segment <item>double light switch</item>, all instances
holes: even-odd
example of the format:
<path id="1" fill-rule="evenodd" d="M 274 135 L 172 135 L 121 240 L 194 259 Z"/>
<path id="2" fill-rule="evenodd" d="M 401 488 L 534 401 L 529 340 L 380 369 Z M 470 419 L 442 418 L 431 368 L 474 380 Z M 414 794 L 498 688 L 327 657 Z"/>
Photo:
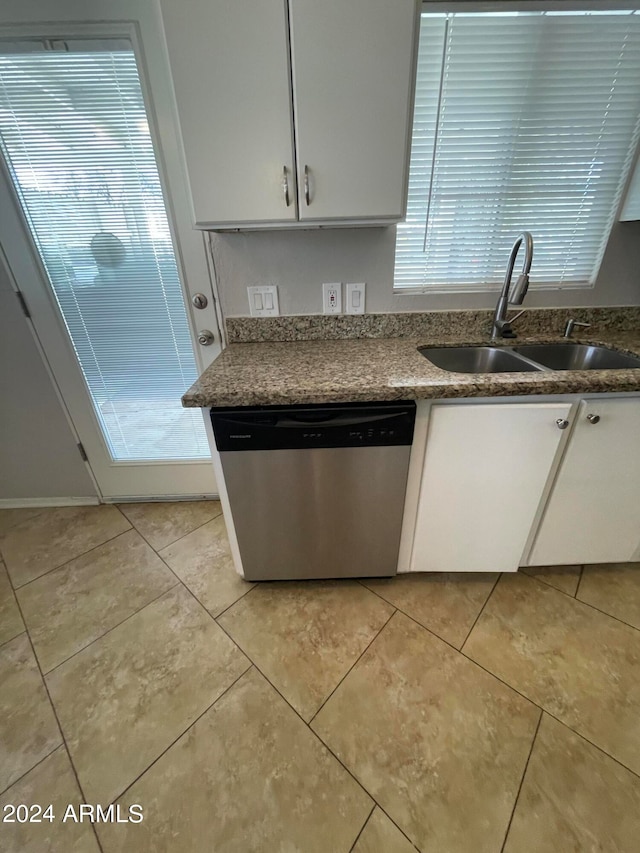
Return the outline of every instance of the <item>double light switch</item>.
<path id="1" fill-rule="evenodd" d="M 279 316 L 279 306 L 277 285 L 264 285 L 247 287 L 251 316 L 263 317 L 270 316 Z"/>

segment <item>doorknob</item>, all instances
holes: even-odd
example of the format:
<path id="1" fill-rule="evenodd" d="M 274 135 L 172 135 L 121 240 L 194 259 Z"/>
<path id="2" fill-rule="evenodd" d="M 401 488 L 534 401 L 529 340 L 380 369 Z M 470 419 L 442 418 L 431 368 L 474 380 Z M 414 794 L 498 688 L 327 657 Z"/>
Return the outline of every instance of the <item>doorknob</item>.
<path id="1" fill-rule="evenodd" d="M 207 346 L 213 343 L 214 339 L 213 333 L 209 330 L 201 330 L 198 334 L 198 343 L 203 346 Z"/>
<path id="2" fill-rule="evenodd" d="M 569 425 L 569 421 L 568 420 L 560 418 L 556 420 L 556 424 L 558 428 L 562 430 L 566 429 Z"/>
<path id="3" fill-rule="evenodd" d="M 600 416 L 595 414 L 587 414 L 586 419 L 592 424 L 597 424 L 600 420 Z"/>

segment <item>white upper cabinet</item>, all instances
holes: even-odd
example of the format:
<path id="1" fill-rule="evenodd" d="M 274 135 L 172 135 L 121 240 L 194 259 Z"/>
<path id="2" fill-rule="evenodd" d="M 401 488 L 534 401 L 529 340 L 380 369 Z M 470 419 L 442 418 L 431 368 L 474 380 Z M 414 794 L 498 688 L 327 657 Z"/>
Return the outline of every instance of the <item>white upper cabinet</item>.
<path id="1" fill-rule="evenodd" d="M 405 208 L 418 7 L 414 0 L 276 0 L 160 0 L 192 197 L 194 225 L 205 228 L 252 228 L 318 224 L 359 224 L 393 222 L 404 217 Z"/>
<path id="2" fill-rule="evenodd" d="M 544 513 L 529 561 L 529 565 L 571 564 L 625 562 L 633 560 L 640 545 L 640 399 L 636 398 L 582 401 L 576 423 Z"/>
<path id="3" fill-rule="evenodd" d="M 402 218 L 405 212 L 407 158 L 413 73 L 413 43 L 416 18 L 414 0 L 290 0 L 290 17 L 294 106 L 297 152 L 299 215 L 301 220 L 355 219 L 380 218 L 394 220 Z"/>
<path id="4" fill-rule="evenodd" d="M 282 0 L 168 0 L 160 0 L 193 203 L 194 223 L 198 227 L 231 225 L 249 220 L 259 223 L 276 220 L 285 222 L 297 219 L 286 4 Z M 289 186 L 288 206 L 283 180 L 285 168 Z"/>

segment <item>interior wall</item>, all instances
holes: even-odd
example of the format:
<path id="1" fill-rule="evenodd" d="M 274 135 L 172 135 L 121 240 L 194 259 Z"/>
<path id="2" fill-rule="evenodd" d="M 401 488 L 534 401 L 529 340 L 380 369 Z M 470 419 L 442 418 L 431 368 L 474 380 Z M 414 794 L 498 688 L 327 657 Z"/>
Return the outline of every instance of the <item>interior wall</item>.
<path id="1" fill-rule="evenodd" d="M 96 490 L 76 447 L 74 438 L 49 376 L 4 267 L 0 265 L 0 500 L 12 500 L 46 498 L 95 498 Z"/>
<path id="2" fill-rule="evenodd" d="M 249 315 L 246 286 L 265 284 L 278 284 L 281 315 L 322 313 L 322 282 L 366 282 L 366 312 L 413 311 L 464 308 L 490 308 L 495 305 L 497 293 L 393 295 L 395 226 L 383 228 L 333 229 L 250 232 L 211 235 L 217 282 L 222 310 L 227 317 Z M 614 226 L 594 288 L 530 292 L 525 299 L 525 307 L 538 307 L 640 305 L 640 222 L 618 222 Z M 535 283 L 535 248 L 531 279 Z"/>

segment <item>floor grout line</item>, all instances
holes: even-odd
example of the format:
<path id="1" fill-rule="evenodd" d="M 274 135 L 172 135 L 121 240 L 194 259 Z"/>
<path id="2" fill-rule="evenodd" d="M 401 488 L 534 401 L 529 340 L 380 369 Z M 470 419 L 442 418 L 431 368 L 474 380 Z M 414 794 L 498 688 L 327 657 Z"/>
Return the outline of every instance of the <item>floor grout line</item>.
<path id="1" fill-rule="evenodd" d="M 58 570 L 66 567 L 71 563 L 89 554 L 105 545 L 134 530 L 132 525 L 129 528 L 111 537 L 66 561 L 29 580 L 24 583 L 17 586 L 13 586 L 14 590 L 19 590 L 39 580 L 44 577 L 49 575 Z M 7 574 L 11 575 L 7 566 Z M 7 565 L 5 559 L 5 567 Z"/>
<path id="2" fill-rule="evenodd" d="M 527 771 L 540 727 L 544 712 L 541 710 L 532 740 L 529 752 L 527 757 L 518 788 L 511 813 L 506 829 L 503 843 L 500 849 L 500 853 L 503 853 L 509 834 L 511 826 L 517 807 L 519 799 L 525 780 Z"/>
<path id="3" fill-rule="evenodd" d="M 225 614 L 248 595 L 253 591 L 259 587 L 259 583 L 253 583 L 241 596 L 225 608 L 219 613 L 214 616 L 212 615 L 216 623 L 218 619 Z M 253 582 L 248 582 L 246 583 L 250 584 Z"/>
<path id="4" fill-rule="evenodd" d="M 547 580 L 545 576 L 536 574 L 532 574 L 530 570 L 541 568 L 547 568 L 545 567 L 534 567 L 520 567 L 515 574 L 520 574 L 537 581 L 570 597 L 575 598 L 575 593 L 569 593 L 557 586 Z"/>
<path id="5" fill-rule="evenodd" d="M 400 606 L 394 604 L 386 598 L 379 592 L 367 586 L 364 582 L 360 581 L 363 585 L 367 589 L 386 603 L 396 608 L 396 610 L 409 618 L 418 625 L 426 630 L 438 639 L 442 640 L 444 643 L 457 652 L 460 652 L 460 648 L 451 641 L 446 639 L 438 633 L 434 628 L 430 627 L 422 622 L 417 618 L 409 613 Z"/>
<path id="6" fill-rule="evenodd" d="M 592 741 L 584 734 L 574 728 L 550 711 L 506 681 L 495 673 L 485 667 L 476 660 L 467 654 L 439 636 L 434 631 L 418 622 L 415 618 L 400 608 L 397 609 L 417 625 L 430 633 L 434 637 L 447 645 L 454 651 L 458 653 L 467 660 L 511 690 L 516 693 L 532 705 L 566 727 L 587 742 L 606 755 L 626 770 L 630 772 L 636 777 L 640 778 L 640 772 L 635 771 Z"/>
<path id="7" fill-rule="evenodd" d="M 84 646 L 45 672 L 43 670 L 43 676 L 47 677 L 69 661 L 89 648 L 95 643 L 102 639 L 109 634 L 164 596 L 178 585 L 177 581 L 167 588 L 116 624 L 105 631 L 99 636 L 94 638 Z"/>
<path id="8" fill-rule="evenodd" d="M 274 684 L 257 664 L 247 655 L 252 665 L 287 705 L 298 717 L 323 747 L 327 749 L 366 794 L 371 798 L 374 803 L 378 803 L 375 799 L 351 771 L 330 748 L 315 731 L 311 728 L 310 723 L 305 720 L 300 713 L 283 694 L 278 687 Z M 235 643 L 223 626 L 219 626 L 224 633 Z"/>
<path id="9" fill-rule="evenodd" d="M 372 808 L 359 831 L 353 843 L 349 849 L 348 853 L 352 853 L 358 841 L 369 821 L 377 805 L 375 801 L 373 801 Z"/>
<path id="10" fill-rule="evenodd" d="M 4 529 L 0 535 L 0 540 L 12 530 L 19 525 L 33 520 L 48 510 L 54 510 L 60 508 L 59 506 L 49 506 L 47 507 L 35 507 L 32 509 L 37 510 L 35 514 L 21 521 L 17 521 L 11 524 L 5 529 Z M 16 507 L 12 508 L 8 507 L 3 507 L 0 511 L 10 511 L 13 509 L 31 509 L 28 507 Z"/>
<path id="11" fill-rule="evenodd" d="M 0 797 L 4 796 L 8 791 L 22 780 L 58 750 L 65 747 L 62 739 L 52 750 L 40 759 L 31 767 L 18 777 L 11 782 L 6 788 L 0 791 Z"/>
<path id="12" fill-rule="evenodd" d="M 461 653 L 466 643 L 483 613 L 497 586 L 503 574 L 499 573 L 485 601 L 479 611 L 464 640 L 460 646 L 459 650 Z"/>
<path id="13" fill-rule="evenodd" d="M 26 633 L 35 662 L 41 677 L 42 682 L 61 736 L 63 745 L 78 787 L 83 802 L 87 802 L 86 796 L 82 787 L 77 770 L 73 761 L 59 717 L 58 712 L 52 698 L 37 656 L 35 650 L 22 609 L 18 600 L 18 607 L 24 623 L 27 628 Z M 99 850 L 103 851 L 95 826 L 92 822 L 91 825 Z"/>
<path id="14" fill-rule="evenodd" d="M 391 816 L 379 802 L 367 791 L 374 803 L 374 811 L 376 806 L 398 830 L 413 848 L 420 853 L 420 851 L 417 846 L 395 820 Z M 330 748 L 328 746 L 327 748 L 331 752 Z M 322 744 L 325 742 L 321 740 Z"/>
<path id="15" fill-rule="evenodd" d="M 593 604 L 589 602 L 577 597 L 582 579 L 582 575 L 586 566 L 583 565 L 578 586 L 575 594 L 571 594 L 550 584 L 538 577 L 522 573 L 532 580 L 539 582 L 545 587 L 555 590 L 573 601 L 613 620 L 618 623 L 630 628 L 636 631 L 640 631 L 640 627 L 627 622 L 619 617 L 612 614 L 597 607 Z M 614 566 L 619 564 L 610 564 Z"/>
<path id="16" fill-rule="evenodd" d="M 23 634 L 27 632 L 26 627 L 22 627 L 24 628 L 12 637 L 0 643 L 0 651 L 6 644 L 10 643 L 19 637 Z"/>
<path id="17" fill-rule="evenodd" d="M 309 727 L 326 704 L 333 696 L 343 682 L 352 671 L 384 629 L 389 623 L 398 610 L 395 606 L 391 605 L 393 609 L 391 613 L 384 623 L 345 673 L 340 679 L 309 720 Z"/>
<path id="18" fill-rule="evenodd" d="M 417 625 L 445 644 L 451 649 L 461 655 L 468 661 L 516 693 L 528 702 L 570 730 L 634 775 L 640 778 L 640 772 L 636 772 L 621 761 L 593 742 L 581 732 L 575 729 L 550 711 L 487 668 L 453 644 L 436 633 L 433 629 L 422 623 L 409 613 L 400 607 L 396 607 L 397 612 L 401 613 Z"/>
<path id="19" fill-rule="evenodd" d="M 159 548 L 155 548 L 148 539 L 128 517 L 121 509 L 121 512 L 126 519 L 158 556 L 160 556 L 160 551 L 173 545 L 177 542 L 180 541 L 208 524 L 212 521 L 220 517 L 223 514 L 222 509 L 213 516 L 177 538 Z"/>
<path id="20" fill-rule="evenodd" d="M 275 684 L 274 684 L 260 667 L 242 648 L 238 646 L 251 662 L 253 666 L 282 699 L 300 719 L 309 731 L 336 760 L 343 768 L 354 780 L 373 802 L 389 819 L 398 829 L 407 840 L 415 847 L 413 843 L 402 829 L 368 790 L 349 768 L 311 726 L 311 723 L 317 715 L 319 708 L 308 723 L 296 708 L 291 703 Z M 378 632 L 374 638 L 375 640 L 393 617 L 397 611 L 396 609 Z M 227 632 L 224 626 L 220 625 L 221 630 L 235 643 L 232 636 Z M 332 696 L 335 691 L 335 687 L 331 694 Z M 327 700 L 320 706 L 323 707 Z"/>
<path id="21" fill-rule="evenodd" d="M 120 792 L 109 802 L 109 805 L 113 805 L 129 791 L 136 783 L 143 776 L 197 723 L 203 717 L 253 668 L 252 662 L 248 659 L 248 666 L 221 692 L 219 696 L 186 727 L 167 747 L 162 750 L 150 764 L 146 767 Z"/>
<path id="22" fill-rule="evenodd" d="M 173 575 L 176 579 L 176 585 L 180 584 L 197 603 L 218 627 L 224 630 L 217 622 L 217 618 L 238 602 L 242 598 L 252 591 L 256 587 L 251 587 L 216 617 L 210 611 L 186 583 L 177 573 L 167 561 L 159 552 L 155 552 L 156 554 Z M 244 654 L 246 654 L 234 640 L 230 638 L 236 647 Z M 251 660 L 247 655 L 244 656 Z M 140 534 L 143 539 L 145 537 Z"/>
<path id="23" fill-rule="evenodd" d="M 574 599 L 575 597 L 578 601 L 578 595 L 583 577 L 585 572 L 585 567 L 584 563 L 581 567 L 577 586 L 574 595 Z"/>

